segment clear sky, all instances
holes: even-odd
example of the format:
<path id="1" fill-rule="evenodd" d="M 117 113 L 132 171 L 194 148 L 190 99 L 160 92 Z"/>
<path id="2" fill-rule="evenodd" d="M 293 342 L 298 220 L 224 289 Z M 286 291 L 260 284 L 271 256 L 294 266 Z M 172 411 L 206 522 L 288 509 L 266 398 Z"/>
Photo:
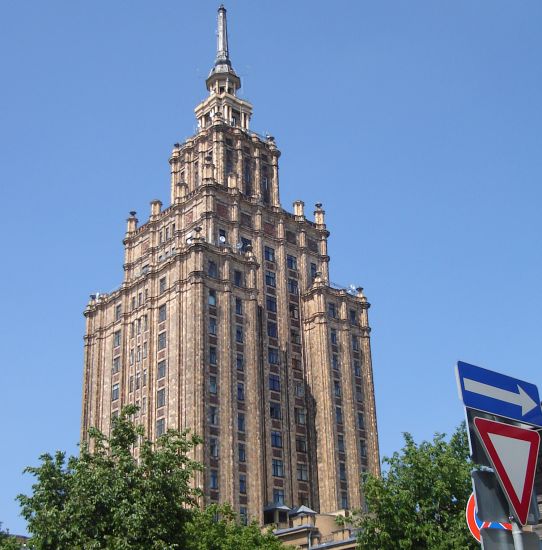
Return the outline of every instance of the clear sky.
<path id="1" fill-rule="evenodd" d="M 310 214 L 316 201 L 324 204 L 329 231 L 332 281 L 363 286 L 372 305 L 370 315 L 381 452 L 385 456 L 402 447 L 402 431 L 412 432 L 418 441 L 455 428 L 463 418 L 452 369 L 458 358 L 542 384 L 541 200 L 542 160 L 542 2 L 538 0 L 370 1 L 229 1 L 228 10 L 231 57 L 243 82 L 242 95 L 254 104 L 253 130 L 273 133 L 281 150 L 281 199 L 287 210 L 294 199 L 303 199 Z M 13 532 L 25 532 L 14 495 L 29 490 L 31 478 L 20 473 L 26 465 L 37 464 L 40 453 L 62 449 L 75 454 L 79 433 L 84 322 L 82 312 L 90 293 L 115 289 L 122 280 L 124 221 L 132 208 L 145 221 L 153 197 L 169 202 L 168 158 L 172 144 L 194 133 L 193 107 L 206 95 L 204 80 L 214 60 L 217 1 L 176 0 L 144 1 L 6 0 L 0 3 L 0 191 L 3 244 L 0 397 L 0 521 Z"/>

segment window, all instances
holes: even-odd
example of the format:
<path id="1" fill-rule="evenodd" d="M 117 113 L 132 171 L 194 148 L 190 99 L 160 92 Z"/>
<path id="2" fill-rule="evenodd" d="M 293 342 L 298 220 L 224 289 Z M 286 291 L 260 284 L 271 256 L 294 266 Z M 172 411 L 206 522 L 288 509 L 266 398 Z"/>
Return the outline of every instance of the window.
<path id="1" fill-rule="evenodd" d="M 339 477 L 341 481 L 346 481 L 346 468 L 345 463 L 341 462 L 340 464 L 339 462 Z"/>
<path id="2" fill-rule="evenodd" d="M 220 230 L 219 228 L 219 243 L 222 244 L 226 244 L 227 242 L 227 234 L 226 230 L 221 228 Z"/>
<path id="3" fill-rule="evenodd" d="M 140 318 L 136 320 L 137 331 L 136 329 L 136 331 L 138 335 L 141 334 L 142 325 L 141 320 L 141 318 Z"/>
<path id="4" fill-rule="evenodd" d="M 297 466 L 297 480 L 300 481 L 308 481 L 308 468 L 306 463 L 298 463 Z"/>
<path id="5" fill-rule="evenodd" d="M 306 439 L 303 437 L 297 437 L 296 440 L 296 451 L 299 452 L 306 452 L 307 450 L 307 446 Z"/>
<path id="6" fill-rule="evenodd" d="M 340 382 L 339 382 L 335 380 L 334 383 L 334 393 L 335 397 L 340 397 L 341 395 L 341 391 Z"/>
<path id="7" fill-rule="evenodd" d="M 276 338 L 278 337 L 277 323 L 268 320 L 267 325 L 267 333 L 269 337 Z"/>
<path id="8" fill-rule="evenodd" d="M 275 272 L 267 270 L 266 269 L 265 276 L 265 281 L 266 285 L 272 287 L 276 287 L 276 276 Z"/>
<path id="9" fill-rule="evenodd" d="M 360 440 L 360 453 L 362 457 L 366 457 L 367 455 L 367 450 L 366 443 L 364 440 Z"/>
<path id="10" fill-rule="evenodd" d="M 217 333 L 217 319 L 214 317 L 210 317 L 209 320 L 209 334 L 214 335 L 218 334 Z"/>
<path id="11" fill-rule="evenodd" d="M 144 293 L 140 292 L 138 294 L 138 307 L 142 305 L 143 301 L 143 294 Z"/>
<path id="12" fill-rule="evenodd" d="M 299 309 L 297 305 L 295 304 L 289 304 L 289 313 L 291 318 L 294 319 L 299 319 Z"/>
<path id="13" fill-rule="evenodd" d="M 134 364 L 135 358 L 135 350 L 132 348 L 129 353 L 129 364 L 132 365 Z"/>
<path id="14" fill-rule="evenodd" d="M 135 334 L 135 321 L 132 321 L 130 324 L 130 337 L 133 338 Z"/>
<path id="15" fill-rule="evenodd" d="M 240 474 L 239 479 L 239 492 L 242 494 L 246 494 L 246 475 L 244 474 Z"/>
<path id="16" fill-rule="evenodd" d="M 216 292 L 215 290 L 209 290 L 208 299 L 208 304 L 211 306 L 216 307 L 217 303 Z"/>
<path id="17" fill-rule="evenodd" d="M 349 319 L 351 324 L 356 324 L 357 320 L 357 315 L 356 310 L 352 309 L 350 309 L 349 312 Z"/>
<path id="18" fill-rule="evenodd" d="M 157 378 L 160 379 L 165 377 L 166 373 L 166 362 L 167 361 L 163 360 L 158 362 L 157 367 Z"/>
<path id="19" fill-rule="evenodd" d="M 143 318 L 143 330 L 146 331 L 148 330 L 148 315 L 144 315 Z"/>
<path id="20" fill-rule="evenodd" d="M 136 390 L 140 389 L 141 385 L 141 376 L 140 372 L 136 372 L 135 381 L 135 388 Z"/>
<path id="21" fill-rule="evenodd" d="M 143 372 L 143 386 L 146 386 L 147 382 L 147 369 L 144 369 Z"/>
<path id="22" fill-rule="evenodd" d="M 244 358 L 242 354 L 237 354 L 236 357 L 236 366 L 237 370 L 243 371 L 244 369 Z"/>
<path id="23" fill-rule="evenodd" d="M 248 516 L 247 507 L 243 506 L 242 505 L 239 509 L 239 517 L 241 524 L 246 526 L 248 523 Z"/>
<path id="24" fill-rule="evenodd" d="M 210 489 L 215 490 L 219 489 L 218 488 L 218 471 L 216 470 L 210 470 Z"/>
<path id="25" fill-rule="evenodd" d="M 209 409 L 209 421 L 211 425 L 217 425 L 218 423 L 218 408 L 215 406 L 210 406 Z"/>
<path id="26" fill-rule="evenodd" d="M 243 413 L 238 413 L 238 431 L 243 432 L 245 431 L 245 414 Z"/>
<path id="27" fill-rule="evenodd" d="M 279 375 L 274 374 L 270 374 L 269 377 L 269 389 L 272 391 L 280 391 L 280 379 Z"/>
<path id="28" fill-rule="evenodd" d="M 297 270 L 297 259 L 296 257 L 291 255 L 287 255 L 287 265 L 288 269 L 295 270 Z"/>
<path id="29" fill-rule="evenodd" d="M 360 361 L 358 360 L 354 360 L 354 372 L 356 377 L 360 377 L 361 375 L 361 368 Z"/>
<path id="30" fill-rule="evenodd" d="M 242 382 L 238 382 L 237 387 L 237 399 L 240 401 L 244 401 L 245 398 L 244 385 Z"/>
<path id="31" fill-rule="evenodd" d="M 300 334 L 299 330 L 295 329 L 293 329 L 290 331 L 291 337 L 291 342 L 298 345 L 301 344 Z"/>
<path id="32" fill-rule="evenodd" d="M 297 424 L 301 425 L 305 425 L 306 423 L 306 412 L 304 408 L 295 408 L 295 420 Z"/>
<path id="33" fill-rule="evenodd" d="M 236 325 L 236 342 L 241 343 L 243 343 L 243 327 L 239 325 Z"/>
<path id="34" fill-rule="evenodd" d="M 358 425 L 359 429 L 365 429 L 364 416 L 363 412 L 359 412 L 357 413 Z"/>
<path id="35" fill-rule="evenodd" d="M 246 462 L 246 448 L 244 443 L 239 443 L 238 446 L 238 450 L 239 462 Z"/>
<path id="36" fill-rule="evenodd" d="M 317 267 L 316 263 L 311 263 L 310 266 L 310 275 L 311 279 L 314 279 L 316 276 L 317 271 Z"/>
<path id="37" fill-rule="evenodd" d="M 287 284 L 289 294 L 293 294 L 297 295 L 298 293 L 298 284 L 297 280 L 289 278 Z"/>
<path id="38" fill-rule="evenodd" d="M 115 331 L 113 337 L 113 347 L 117 347 L 120 346 L 121 342 L 121 331 L 119 330 L 117 331 Z"/>
<path id="39" fill-rule="evenodd" d="M 336 304 L 331 302 L 329 303 L 328 304 L 328 315 L 333 318 L 335 318 L 337 317 Z"/>
<path id="40" fill-rule="evenodd" d="M 212 375 L 209 379 L 209 392 L 212 394 L 216 394 L 217 392 L 217 380 L 216 376 Z"/>
<path id="41" fill-rule="evenodd" d="M 280 403 L 274 402 L 270 402 L 270 418 L 280 420 L 281 418 L 281 408 Z"/>
<path id="42" fill-rule="evenodd" d="M 266 298 L 266 307 L 268 311 L 272 312 L 276 312 L 277 310 L 277 302 L 275 298 L 271 296 L 267 295 Z"/>
<path id="43" fill-rule="evenodd" d="M 298 397 L 302 397 L 305 395 L 305 391 L 303 382 L 295 382 L 295 387 L 294 385 L 295 392 L 295 396 Z"/>
<path id="44" fill-rule="evenodd" d="M 356 389 L 356 401 L 361 403 L 362 401 L 363 403 L 363 392 L 361 387 L 357 386 Z"/>
<path id="45" fill-rule="evenodd" d="M 341 407 L 337 406 L 336 409 L 336 421 L 338 424 L 342 424 L 343 422 L 343 416 Z"/>
<path id="46" fill-rule="evenodd" d="M 243 306 L 242 299 L 240 298 L 235 298 L 235 313 L 238 315 L 243 315 Z"/>
<path id="47" fill-rule="evenodd" d="M 216 365 L 217 363 L 217 350 L 215 346 L 210 346 L 209 349 L 209 363 L 212 365 Z"/>
<path id="48" fill-rule="evenodd" d="M 117 383 L 112 386 L 112 395 L 111 400 L 114 401 L 118 400 L 119 398 L 119 384 Z"/>
<path id="49" fill-rule="evenodd" d="M 167 305 L 165 304 L 163 304 L 159 307 L 158 312 L 158 321 L 161 322 L 165 321 L 167 316 Z"/>
<path id="50" fill-rule="evenodd" d="M 341 494 L 341 507 L 344 509 L 348 509 L 348 500 L 347 493 L 343 492 Z"/>
<path id="51" fill-rule="evenodd" d="M 279 459 L 273 459 L 272 462 L 272 475 L 276 477 L 284 477 L 284 468 L 283 461 Z"/>
<path id="52" fill-rule="evenodd" d="M 159 408 L 165 406 L 165 389 L 163 388 L 157 391 L 157 399 L 156 404 L 157 408 Z"/>
<path id="53" fill-rule="evenodd" d="M 264 249 L 264 254 L 265 260 L 271 262 L 275 262 L 275 251 L 272 247 L 265 246 Z"/>
<path id="54" fill-rule="evenodd" d="M 131 298 L 131 309 L 134 310 L 136 309 L 136 300 L 135 296 Z"/>
<path id="55" fill-rule="evenodd" d="M 115 307 L 115 321 L 116 321 L 120 320 L 122 312 L 122 306 L 121 304 L 117 304 Z"/>
<path id="56" fill-rule="evenodd" d="M 278 365 L 279 363 L 279 352 L 277 348 L 273 348 L 269 347 L 268 350 L 268 360 L 269 364 L 273 364 Z"/>
<path id="57" fill-rule="evenodd" d="M 234 273 L 234 285 L 238 287 L 240 287 L 244 286 L 243 281 L 243 274 L 241 271 L 237 270 L 235 270 Z"/>
<path id="58" fill-rule="evenodd" d="M 335 329 L 331 329 L 330 334 L 331 342 L 333 345 L 337 345 L 338 343 L 337 331 Z"/>
<path id="59" fill-rule="evenodd" d="M 219 448 L 218 439 L 216 438 L 210 438 L 210 456 L 213 458 L 218 458 L 219 454 Z"/>
<path id="60" fill-rule="evenodd" d="M 164 277 L 159 280 L 159 293 L 162 294 L 166 289 L 166 277 Z"/>
<path id="61" fill-rule="evenodd" d="M 141 346 L 138 345 L 136 348 L 136 362 L 138 362 L 138 364 L 141 360 Z"/>
<path id="62" fill-rule="evenodd" d="M 216 262 L 212 261 L 208 261 L 208 270 L 207 272 L 209 277 L 217 278 L 218 276 L 218 270 Z"/>
<path id="63" fill-rule="evenodd" d="M 338 450 L 340 453 L 344 453 L 345 451 L 345 449 L 344 438 L 342 434 L 338 434 Z"/>
<path id="64" fill-rule="evenodd" d="M 291 231 L 286 231 L 286 241 L 292 244 L 297 244 L 297 238 L 295 233 Z"/>
<path id="65" fill-rule="evenodd" d="M 284 505 L 284 490 L 280 489 L 274 489 L 273 492 L 273 501 L 275 505 Z"/>
<path id="66" fill-rule="evenodd" d="M 120 356 L 118 356 L 113 358 L 112 371 L 113 374 L 119 372 L 120 368 Z"/>
<path id="67" fill-rule="evenodd" d="M 158 338 L 158 350 L 162 350 L 162 349 L 166 348 L 166 333 L 165 331 L 161 333 L 159 333 Z"/>
<path id="68" fill-rule="evenodd" d="M 145 341 L 143 344 L 142 350 L 142 354 L 143 358 L 146 358 L 148 354 L 148 343 Z"/>
<path id="69" fill-rule="evenodd" d="M 359 339 L 356 335 L 352 335 L 352 349 L 355 351 L 359 351 L 360 348 Z"/>
<path id="70" fill-rule="evenodd" d="M 272 447 L 281 448 L 282 448 L 282 436 L 281 432 L 276 431 L 272 431 L 271 434 L 271 441 Z"/>
<path id="71" fill-rule="evenodd" d="M 332 366 L 334 370 L 339 370 L 339 358 L 337 354 L 332 354 Z"/>
<path id="72" fill-rule="evenodd" d="M 156 436 L 158 437 L 164 434 L 165 432 L 165 419 L 163 418 L 159 419 L 158 419 L 156 423 Z"/>
<path id="73" fill-rule="evenodd" d="M 316 240 L 308 238 L 310 239 L 307 239 L 307 244 L 310 251 L 313 252 L 318 253 L 318 244 Z"/>

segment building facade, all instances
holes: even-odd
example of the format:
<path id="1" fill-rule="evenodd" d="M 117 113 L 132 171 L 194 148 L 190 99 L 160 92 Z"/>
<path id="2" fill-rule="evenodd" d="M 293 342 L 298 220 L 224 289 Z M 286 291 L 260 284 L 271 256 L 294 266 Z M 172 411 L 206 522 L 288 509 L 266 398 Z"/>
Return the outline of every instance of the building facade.
<path id="1" fill-rule="evenodd" d="M 356 291 L 336 288 L 329 284 L 328 232 L 321 203 L 315 206 L 313 222 L 306 217 L 303 201 L 294 202 L 292 214 L 281 207 L 279 189 L 279 152 L 274 137 L 258 135 L 250 129 L 252 105 L 237 95 L 242 82 L 233 69 L 229 55 L 225 8 L 218 10 L 218 44 L 216 61 L 206 82 L 208 96 L 195 109 L 199 131 L 181 144 L 175 144 L 169 162 L 171 169 L 171 204 L 165 209 L 159 200 L 152 201 L 149 220 L 140 225 L 134 211 L 129 214 L 124 242 L 124 280 L 116 292 L 92 296 L 85 311 L 86 323 L 82 419 L 82 440 L 92 425 L 106 432 L 123 406 L 135 402 L 140 408 L 137 418 L 152 439 L 170 429 L 190 429 L 204 438 L 194 457 L 207 466 L 194 480 L 203 488 L 207 502 L 230 502 L 241 515 L 270 523 L 284 510 L 304 505 L 322 514 L 361 506 L 360 473 L 365 470 L 379 473 L 379 454 L 372 372 L 367 300 L 360 287 Z"/>

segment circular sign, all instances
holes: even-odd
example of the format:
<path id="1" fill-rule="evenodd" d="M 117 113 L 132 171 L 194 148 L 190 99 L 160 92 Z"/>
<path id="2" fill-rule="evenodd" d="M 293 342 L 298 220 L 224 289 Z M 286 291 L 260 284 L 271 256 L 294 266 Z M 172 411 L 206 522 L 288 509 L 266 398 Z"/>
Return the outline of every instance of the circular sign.
<path id="1" fill-rule="evenodd" d="M 466 509 L 466 520 L 470 531 L 474 538 L 479 542 L 481 541 L 481 537 L 480 530 L 483 528 L 491 528 L 512 530 L 511 524 L 494 522 L 484 522 L 480 520 L 476 514 L 476 502 L 474 493 L 472 493 L 468 501 Z"/>

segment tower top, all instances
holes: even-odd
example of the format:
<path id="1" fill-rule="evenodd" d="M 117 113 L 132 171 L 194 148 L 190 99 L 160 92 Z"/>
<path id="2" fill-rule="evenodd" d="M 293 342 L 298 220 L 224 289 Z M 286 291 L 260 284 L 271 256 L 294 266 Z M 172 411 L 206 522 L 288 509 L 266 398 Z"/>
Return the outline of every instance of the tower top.
<path id="1" fill-rule="evenodd" d="M 229 93 L 236 96 L 236 91 L 241 87 L 241 81 L 233 69 L 229 55 L 226 10 L 222 4 L 218 9 L 217 24 L 217 52 L 214 65 L 206 81 L 207 88 L 210 92 L 221 93 Z"/>

